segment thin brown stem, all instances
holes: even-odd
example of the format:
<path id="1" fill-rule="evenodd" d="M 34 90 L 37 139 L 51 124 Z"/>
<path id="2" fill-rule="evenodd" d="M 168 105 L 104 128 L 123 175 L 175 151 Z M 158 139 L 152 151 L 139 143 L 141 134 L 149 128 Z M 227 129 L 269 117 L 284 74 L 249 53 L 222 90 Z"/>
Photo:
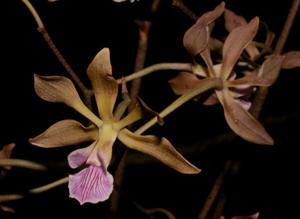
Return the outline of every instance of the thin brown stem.
<path id="1" fill-rule="evenodd" d="M 118 84 L 120 84 L 124 82 L 124 81 L 127 82 L 140 78 L 157 71 L 168 70 L 184 71 L 191 72 L 193 71 L 193 64 L 191 63 L 157 63 L 159 64 L 154 64 L 134 73 L 127 76 L 121 78 L 117 80 Z"/>
<path id="2" fill-rule="evenodd" d="M 281 54 L 283 50 L 289 34 L 295 18 L 297 14 L 299 8 L 300 2 L 300 0 L 294 0 L 291 7 L 285 23 L 280 36 L 277 42 L 274 52 L 274 54 Z"/>
<path id="3" fill-rule="evenodd" d="M 91 95 L 91 91 L 85 87 L 85 86 L 77 75 L 73 69 L 68 63 L 61 53 L 55 45 L 53 41 L 45 28 L 38 28 L 38 30 L 42 35 L 44 39 L 53 53 L 57 58 L 58 60 L 69 74 L 82 92 L 86 95 Z"/>
<path id="4" fill-rule="evenodd" d="M 193 12 L 180 0 L 173 0 L 172 3 L 172 4 L 178 8 L 185 14 L 193 20 L 196 21 L 198 18 L 198 16 Z"/>
<path id="5" fill-rule="evenodd" d="M 213 204 L 216 199 L 223 184 L 225 176 L 226 176 L 232 165 L 232 161 L 227 161 L 225 164 L 223 169 L 217 178 L 208 196 L 204 205 L 199 214 L 198 219 L 206 219 L 207 216 Z"/>
<path id="6" fill-rule="evenodd" d="M 139 27 L 139 36 L 138 49 L 136 57 L 135 64 L 134 72 L 136 72 L 142 70 L 144 66 L 148 44 L 148 37 L 151 25 L 151 22 L 147 21 L 136 21 Z M 130 97 L 132 102 L 131 103 L 129 107 L 129 111 L 131 111 L 135 106 L 137 102 L 138 93 L 139 93 L 141 85 L 141 78 L 138 78 L 133 80 L 130 91 Z"/>
<path id="7" fill-rule="evenodd" d="M 294 0 L 288 15 L 284 26 L 278 41 L 275 48 L 274 53 L 275 54 L 279 55 L 282 51 L 286 42 L 289 33 L 298 10 L 300 4 L 300 0 Z M 205 203 L 203 208 L 200 213 L 198 219 L 205 219 L 211 207 L 213 202 L 216 198 L 220 189 L 221 185 L 223 184 L 224 178 L 224 171 L 222 171 L 219 176 L 214 185 L 208 198 Z M 250 111 L 255 118 L 258 118 L 262 109 L 264 103 L 268 93 L 268 88 L 264 87 L 260 87 L 256 95 L 251 108 Z M 236 164 L 237 167 L 240 164 Z"/>
<path id="8" fill-rule="evenodd" d="M 134 72 L 141 71 L 144 67 L 146 56 L 148 45 L 148 37 L 152 22 L 148 21 L 136 21 L 139 28 L 139 38 L 137 51 L 135 63 Z M 138 95 L 140 90 L 141 84 L 141 78 L 137 78 L 133 80 L 130 91 L 130 96 L 131 102 L 129 106 L 129 111 L 133 110 L 138 100 Z M 114 180 L 115 180 L 115 183 L 121 187 L 123 181 L 125 168 L 126 164 L 127 154 L 128 149 L 126 149 L 117 168 Z M 112 194 L 110 205 L 110 209 L 112 214 L 112 219 L 118 210 L 120 196 L 118 191 L 114 190 Z M 153 14 L 157 11 L 159 6 L 160 0 L 153 0 L 151 10 Z"/>
<path id="9" fill-rule="evenodd" d="M 226 195 L 224 191 L 222 193 L 221 191 L 220 197 L 219 197 L 217 205 L 213 215 L 212 219 L 220 219 L 222 215 L 224 207 L 225 207 L 226 197 Z"/>
<path id="10" fill-rule="evenodd" d="M 274 50 L 274 54 L 278 55 L 282 53 L 284 46 L 286 42 L 291 29 L 293 23 L 298 11 L 300 3 L 300 0 L 294 0 L 293 2 L 290 10 L 283 28 Z M 258 90 L 257 94 L 255 96 L 252 107 L 251 107 L 250 111 L 256 118 L 259 117 L 261 111 L 269 91 L 268 87 L 260 87 Z"/>
<path id="11" fill-rule="evenodd" d="M 45 41 L 53 53 L 57 58 L 58 60 L 62 65 L 82 92 L 84 96 L 85 102 L 86 104 L 90 106 L 91 101 L 92 91 L 86 87 L 77 75 L 73 69 L 68 63 L 56 46 L 51 38 L 44 25 L 38 13 L 29 0 L 22 0 L 22 1 L 26 6 L 32 15 L 36 22 L 38 27 L 38 30 L 42 35 Z"/>

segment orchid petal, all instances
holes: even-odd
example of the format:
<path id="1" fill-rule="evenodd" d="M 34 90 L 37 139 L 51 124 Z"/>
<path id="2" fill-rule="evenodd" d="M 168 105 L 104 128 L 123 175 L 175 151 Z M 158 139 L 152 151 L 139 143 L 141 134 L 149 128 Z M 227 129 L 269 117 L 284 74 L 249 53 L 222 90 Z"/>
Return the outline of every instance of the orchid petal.
<path id="1" fill-rule="evenodd" d="M 268 30 L 267 33 L 265 42 L 265 46 L 268 48 L 270 48 L 275 38 L 275 33 L 272 32 Z"/>
<path id="2" fill-rule="evenodd" d="M 213 94 L 208 97 L 203 103 L 203 104 L 208 106 L 216 104 L 220 101 L 219 100 L 214 92 Z"/>
<path id="3" fill-rule="evenodd" d="M 209 11 L 205 13 L 200 17 L 198 19 L 196 23 L 202 23 L 208 25 L 215 21 L 218 18 L 222 15 L 225 9 L 225 2 L 223 1 L 218 5 L 216 6 L 214 10 L 210 11 Z"/>
<path id="4" fill-rule="evenodd" d="M 0 159 L 6 159 L 11 157 L 12 152 L 16 145 L 15 143 L 10 143 L 8 144 L 3 146 L 3 147 L 0 151 Z"/>
<path id="5" fill-rule="evenodd" d="M 112 69 L 110 61 L 110 53 L 108 48 L 104 48 L 97 54 L 87 69 L 87 73 L 92 85 L 96 100 L 100 116 L 104 120 L 112 120 L 113 116 L 112 112 L 115 104 L 118 92 L 118 86 L 117 81 L 113 78 L 112 73 Z"/>
<path id="6" fill-rule="evenodd" d="M 69 106 L 75 108 L 75 106 L 80 106 L 83 104 L 78 94 L 72 81 L 69 79 L 63 76 L 42 76 L 35 74 L 34 75 L 34 84 L 35 92 L 36 92 L 38 96 L 47 101 L 52 102 L 64 103 Z"/>
<path id="7" fill-rule="evenodd" d="M 70 197 L 75 199 L 79 201 L 81 205 L 85 203 L 95 203 L 102 202 L 108 199 L 113 190 L 113 179 L 112 175 L 108 172 L 104 171 L 102 167 L 90 165 L 90 166 L 82 170 L 78 173 L 74 175 L 69 175 L 69 189 Z"/>
<path id="8" fill-rule="evenodd" d="M 278 55 L 272 55 L 265 60 L 259 69 L 258 74 L 258 76 L 262 78 L 266 81 L 271 85 L 275 82 L 279 75 L 283 60 L 284 60 L 284 56 Z"/>
<path id="9" fill-rule="evenodd" d="M 253 73 L 250 73 L 243 77 L 235 80 L 227 81 L 226 82 L 226 83 L 228 87 L 233 87 L 239 89 L 247 89 L 252 86 L 270 86 L 272 83 L 272 81 L 271 81 L 266 78 L 264 78 L 260 77 Z"/>
<path id="10" fill-rule="evenodd" d="M 128 147 L 139 151 L 152 156 L 156 158 L 165 164 L 174 169 L 182 173 L 189 174 L 195 174 L 200 172 L 200 170 L 185 159 L 173 146 L 166 138 L 161 138 L 161 139 L 151 135 L 143 136 L 133 133 L 126 129 L 123 129 L 119 134 L 118 139 Z"/>
<path id="11" fill-rule="evenodd" d="M 233 219 L 258 219 L 259 217 L 259 212 L 256 213 L 252 215 L 246 216 L 235 216 L 231 218 Z"/>
<path id="12" fill-rule="evenodd" d="M 228 32 L 230 32 L 236 28 L 240 26 L 246 25 L 247 23 L 246 19 L 243 17 L 238 15 L 232 11 L 228 9 L 225 9 L 224 14 L 225 23 L 225 27 Z"/>
<path id="13" fill-rule="evenodd" d="M 238 135 L 248 141 L 258 144 L 263 144 L 270 145 L 274 144 L 273 140 L 265 130 L 264 128 L 256 119 L 231 97 L 228 91 L 216 91 L 217 94 L 221 103 L 222 103 L 224 110 L 225 118 L 228 124 L 233 131 Z"/>
<path id="14" fill-rule="evenodd" d="M 192 70 L 193 74 L 197 75 L 201 77 L 207 77 L 207 73 L 205 68 L 202 66 L 196 63 L 192 66 Z M 188 73 L 187 71 L 186 73 Z"/>
<path id="15" fill-rule="evenodd" d="M 193 56 L 195 56 L 200 53 L 206 48 L 207 48 L 209 40 L 209 29 L 208 25 L 211 23 L 220 16 L 223 12 L 225 7 L 225 3 L 223 1 L 222 3 L 218 5 L 215 9 L 204 14 L 200 17 L 194 25 L 187 30 L 185 34 L 183 39 L 183 43 L 188 52 Z"/>
<path id="16" fill-rule="evenodd" d="M 218 53 L 220 52 L 221 54 L 223 47 L 223 42 L 221 40 L 211 37 L 209 39 L 209 49 L 212 51 L 217 51 Z"/>
<path id="17" fill-rule="evenodd" d="M 225 21 L 225 28 L 230 32 L 234 29 L 240 26 L 247 25 L 247 22 L 245 18 L 236 14 L 232 11 L 228 9 L 225 9 L 224 15 Z M 259 55 L 259 51 L 253 43 L 250 43 L 245 49 L 249 55 L 252 60 Z"/>
<path id="18" fill-rule="evenodd" d="M 10 143 L 8 144 L 3 146 L 1 150 L 0 151 L 0 160 L 5 160 L 10 158 L 13 150 L 15 148 L 16 144 L 14 143 Z M 11 165 L 6 165 L 2 167 L 6 170 L 10 170 L 11 169 Z"/>
<path id="19" fill-rule="evenodd" d="M 30 143 L 37 146 L 42 147 L 50 148 L 51 147 L 58 147 L 72 145 L 80 144 L 86 142 L 94 140 L 98 137 L 98 132 L 95 126 L 84 127 L 82 124 L 74 120 L 63 120 L 56 123 L 51 126 L 45 131 L 39 135 L 33 138 L 29 139 Z"/>
<path id="20" fill-rule="evenodd" d="M 286 69 L 297 68 L 295 67 L 300 67 L 300 51 L 291 51 L 289 52 L 284 54 L 284 58 L 285 57 L 282 64 L 282 68 Z"/>
<path id="21" fill-rule="evenodd" d="M 217 74 L 214 69 L 213 63 L 211 57 L 210 50 L 207 48 L 200 53 L 200 54 L 202 58 L 205 62 L 208 68 L 208 76 L 213 77 L 217 76 Z"/>
<path id="22" fill-rule="evenodd" d="M 180 95 L 184 94 L 190 90 L 190 89 L 195 87 L 201 80 L 198 79 L 196 75 L 186 72 L 180 72 L 176 77 L 168 81 L 172 89 L 175 94 Z"/>
<path id="23" fill-rule="evenodd" d="M 102 121 L 89 110 L 84 104 L 80 98 L 76 90 L 74 85 L 71 80 L 65 77 L 61 76 L 42 76 L 35 74 L 34 77 L 34 85 L 35 91 L 39 97 L 47 101 L 52 102 L 64 103 L 69 106 L 73 108 L 91 121 L 99 127 L 102 123 Z"/>
<path id="24" fill-rule="evenodd" d="M 259 22 L 259 21 L 258 17 L 254 17 L 247 25 L 240 26 L 231 31 L 224 44 L 223 51 L 223 62 L 221 70 L 222 75 L 224 79 L 228 78 L 235 64 L 239 58 L 244 49 L 252 40 L 256 34 L 258 28 Z"/>
<path id="25" fill-rule="evenodd" d="M 127 126 L 132 124 L 142 118 L 142 111 L 140 106 L 136 106 L 130 113 L 119 121 L 114 124 L 114 127 L 118 130 L 119 130 L 126 127 Z"/>
<path id="26" fill-rule="evenodd" d="M 68 155 L 68 162 L 70 167 L 74 169 L 80 166 L 85 163 L 91 154 L 95 146 L 96 142 L 93 142 L 90 146 L 83 148 L 78 149 L 72 152 Z"/>

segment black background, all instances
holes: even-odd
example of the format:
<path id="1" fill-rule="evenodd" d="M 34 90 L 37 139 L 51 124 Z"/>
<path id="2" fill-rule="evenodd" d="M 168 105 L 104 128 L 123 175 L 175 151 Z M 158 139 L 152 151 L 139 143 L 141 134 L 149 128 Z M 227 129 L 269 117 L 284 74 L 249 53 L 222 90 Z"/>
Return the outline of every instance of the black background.
<path id="1" fill-rule="evenodd" d="M 241 160 L 241 172 L 229 182 L 227 188 L 230 194 L 225 213 L 229 215 L 244 214 L 260 211 L 263 218 L 295 218 L 296 208 L 292 201 L 296 196 L 297 187 L 295 181 L 298 174 L 298 166 L 297 152 L 299 129 L 299 69 L 282 72 L 276 84 L 272 86 L 261 117 L 263 121 L 273 118 L 287 117 L 287 119 L 264 124 L 276 143 L 271 147 L 251 144 L 239 139 L 232 141 L 205 147 L 203 145 L 229 129 L 224 120 L 222 108 L 218 105 L 207 108 L 191 101 L 166 118 L 164 126 L 151 128 L 147 133 L 155 133 L 170 139 L 187 158 L 203 170 L 201 174 L 190 176 L 182 175 L 146 156 L 136 153 L 131 153 L 126 171 L 122 194 L 120 218 L 149 218 L 137 209 L 134 203 L 136 202 L 147 208 L 162 207 L 170 210 L 179 218 L 196 218 L 210 189 L 226 159 Z M 50 170 L 44 173 L 15 168 L 0 179 L 0 193 L 25 193 L 27 189 L 42 185 L 70 173 L 65 157 L 75 148 L 51 149 L 41 149 L 28 144 L 27 139 L 38 134 L 57 121 L 68 118 L 83 119 L 78 114 L 64 105 L 44 102 L 36 96 L 33 89 L 33 73 L 48 75 L 67 75 L 37 31 L 35 22 L 20 0 L 1 1 L 1 84 L 0 88 L 1 102 L 0 120 L 1 124 L 0 146 L 12 142 L 18 143 L 12 157 L 28 159 L 46 164 Z M 84 1 L 62 0 L 54 3 L 38 0 L 32 1 L 40 14 L 48 31 L 59 49 L 84 82 L 88 84 L 85 74 L 86 68 L 96 53 L 103 47 L 110 47 L 113 70 L 116 78 L 132 73 L 133 69 L 138 37 L 138 31 L 134 19 L 153 20 L 153 25 L 149 38 L 149 47 L 145 66 L 161 62 L 190 62 L 190 57 L 182 45 L 183 34 L 193 23 L 188 17 L 172 5 L 170 0 L 163 0 L 157 14 L 153 17 L 149 12 L 151 1 L 145 0 L 132 4 L 128 2 L 120 4 L 109 1 Z M 22 218 L 73 217 L 77 216 L 106 218 L 108 206 L 108 202 L 95 205 L 87 204 L 81 206 L 74 200 L 68 198 L 67 186 L 63 186 L 40 195 L 29 195 L 23 200 L 8 203 L 17 213 L 13 215 L 0 212 L 0 218 Z M 231 0 L 226 2 L 227 7 L 249 20 L 257 14 L 278 36 L 292 1 L 281 1 L 249 0 L 243 1 Z M 141 95 L 148 104 L 158 112 L 176 98 L 169 87 L 167 80 L 175 76 L 177 72 L 157 72 L 143 79 Z M 220 2 L 213 0 L 185 0 L 186 3 L 198 16 L 216 6 Z M 299 50 L 299 18 L 297 18 L 284 51 Z M 116 161 L 123 150 L 123 146 L 116 145 Z M 114 172 L 117 162 L 112 162 L 111 171 Z"/>

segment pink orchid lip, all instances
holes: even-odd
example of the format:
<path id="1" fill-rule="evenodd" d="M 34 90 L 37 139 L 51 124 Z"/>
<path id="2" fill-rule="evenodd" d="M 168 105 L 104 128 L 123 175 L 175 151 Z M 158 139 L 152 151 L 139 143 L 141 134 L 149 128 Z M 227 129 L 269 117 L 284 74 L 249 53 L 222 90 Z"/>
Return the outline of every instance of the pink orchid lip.
<path id="1" fill-rule="evenodd" d="M 102 202 L 108 199 L 113 190 L 113 176 L 108 172 L 102 171 L 104 169 L 98 166 L 90 165 L 86 168 L 85 168 L 76 174 L 69 176 L 69 189 L 70 197 L 75 199 L 79 201 L 81 205 L 85 203 L 93 203 Z"/>

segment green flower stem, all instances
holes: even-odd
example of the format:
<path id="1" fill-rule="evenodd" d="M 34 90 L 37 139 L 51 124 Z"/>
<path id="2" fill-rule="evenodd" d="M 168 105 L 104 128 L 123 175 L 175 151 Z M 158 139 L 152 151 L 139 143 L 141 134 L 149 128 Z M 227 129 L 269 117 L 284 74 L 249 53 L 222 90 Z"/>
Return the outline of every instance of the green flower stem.
<path id="1" fill-rule="evenodd" d="M 26 168 L 30 169 L 43 171 L 47 169 L 48 168 L 43 165 L 39 164 L 35 162 L 30 161 L 21 159 L 0 159 L 0 166 L 4 167 L 8 166 L 12 166 Z"/>
<path id="2" fill-rule="evenodd" d="M 10 201 L 18 200 L 24 198 L 24 196 L 19 194 L 9 194 L 5 195 L 0 195 L 0 203 Z"/>
<path id="3" fill-rule="evenodd" d="M 47 191 L 56 187 L 64 184 L 68 182 L 69 177 L 67 177 L 69 176 L 65 177 L 50 183 L 43 186 L 37 187 L 30 190 L 28 191 L 31 193 L 36 194 L 41 193 Z"/>
<path id="4" fill-rule="evenodd" d="M 43 186 L 37 187 L 29 190 L 29 193 L 34 194 L 38 194 L 47 191 L 56 187 L 64 184 L 68 182 L 68 177 L 65 177 L 50 183 Z M 2 202 L 13 201 L 18 200 L 24 198 L 24 196 L 20 194 L 8 194 L 6 195 L 0 195 L 0 203 Z"/>
<path id="5" fill-rule="evenodd" d="M 33 6 L 30 2 L 29 0 L 22 0 L 22 1 L 26 6 L 32 15 L 37 24 L 38 28 L 45 28 L 45 27 L 40 17 L 37 12 Z"/>
<path id="6" fill-rule="evenodd" d="M 162 118 L 163 118 L 168 115 L 189 100 L 202 93 L 210 89 L 222 87 L 222 83 L 221 79 L 217 78 L 206 78 L 208 79 L 203 79 L 201 83 L 199 85 L 192 89 L 187 93 L 181 96 L 168 106 L 158 115 Z M 134 132 L 137 134 L 141 134 L 158 122 L 158 121 L 157 117 L 154 117 Z"/>
<path id="7" fill-rule="evenodd" d="M 132 74 L 117 80 L 118 84 L 124 83 L 124 81 L 126 82 L 131 81 L 135 79 L 140 78 L 153 72 L 157 71 L 166 70 L 170 70 L 187 71 L 192 72 L 192 64 L 190 63 L 158 63 L 160 64 L 155 64 Z"/>

